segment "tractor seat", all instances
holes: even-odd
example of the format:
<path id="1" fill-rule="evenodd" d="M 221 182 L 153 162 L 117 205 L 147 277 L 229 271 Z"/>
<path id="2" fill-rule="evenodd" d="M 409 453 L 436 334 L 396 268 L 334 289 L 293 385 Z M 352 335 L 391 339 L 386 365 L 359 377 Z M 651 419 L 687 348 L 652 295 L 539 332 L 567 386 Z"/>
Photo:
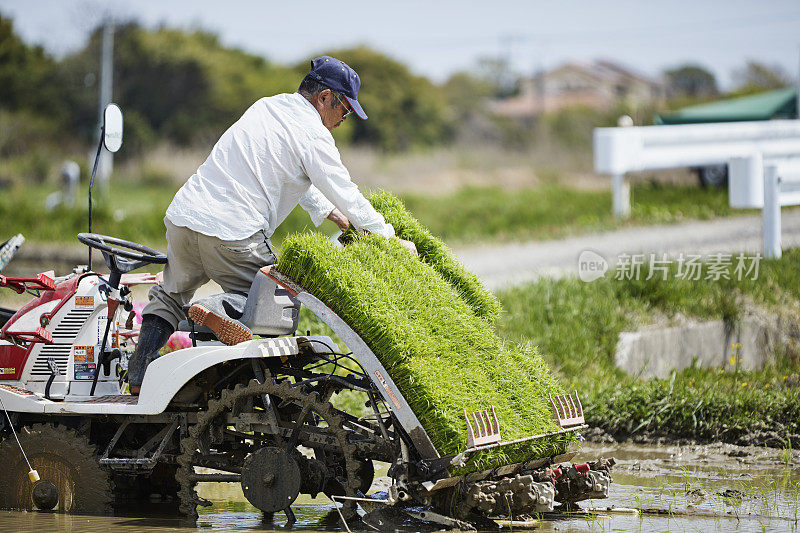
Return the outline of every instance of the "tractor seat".
<path id="1" fill-rule="evenodd" d="M 239 320 L 251 330 L 253 334 L 265 337 L 272 337 L 295 334 L 299 318 L 300 302 L 286 290 L 280 287 L 263 272 L 259 269 L 252 283 L 242 312 L 242 316 Z M 207 340 L 216 340 L 216 336 L 211 329 L 205 326 L 194 324 L 194 332 L 198 341 Z M 180 322 L 177 330 L 191 332 L 193 324 L 187 319 Z"/>

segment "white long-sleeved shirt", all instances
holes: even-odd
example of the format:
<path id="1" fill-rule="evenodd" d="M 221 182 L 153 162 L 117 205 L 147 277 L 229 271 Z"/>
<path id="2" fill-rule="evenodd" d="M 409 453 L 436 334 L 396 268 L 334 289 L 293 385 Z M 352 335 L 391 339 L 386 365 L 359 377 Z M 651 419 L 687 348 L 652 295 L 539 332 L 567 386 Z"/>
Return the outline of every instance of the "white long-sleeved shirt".
<path id="1" fill-rule="evenodd" d="M 299 93 L 263 97 L 255 103 L 220 138 L 207 159 L 179 190 L 167 210 L 166 217 L 174 224 L 225 240 L 242 240 L 263 229 L 270 236 L 298 203 L 308 212 L 314 224 L 318 227 L 336 206 L 356 228 L 389 237 L 394 236 L 394 230 L 362 195 L 343 164 L 330 131 L 324 126 L 317 110 Z"/>

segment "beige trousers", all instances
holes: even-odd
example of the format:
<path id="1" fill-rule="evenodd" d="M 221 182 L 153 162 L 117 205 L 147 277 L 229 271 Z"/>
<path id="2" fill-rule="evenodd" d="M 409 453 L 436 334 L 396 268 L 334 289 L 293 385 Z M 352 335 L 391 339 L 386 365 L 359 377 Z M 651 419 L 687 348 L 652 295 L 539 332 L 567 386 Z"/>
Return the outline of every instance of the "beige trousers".
<path id="1" fill-rule="evenodd" d="M 236 241 L 226 241 L 200 233 L 185 227 L 176 226 L 165 218 L 168 262 L 165 267 L 163 283 L 155 286 L 149 292 L 149 301 L 142 314 L 155 314 L 165 319 L 176 328 L 179 322 L 185 318 L 183 307 L 189 304 L 196 290 L 210 280 L 217 282 L 225 292 L 247 293 L 258 270 L 262 267 L 274 263 L 275 257 L 269 239 L 263 230 L 245 239 Z"/>

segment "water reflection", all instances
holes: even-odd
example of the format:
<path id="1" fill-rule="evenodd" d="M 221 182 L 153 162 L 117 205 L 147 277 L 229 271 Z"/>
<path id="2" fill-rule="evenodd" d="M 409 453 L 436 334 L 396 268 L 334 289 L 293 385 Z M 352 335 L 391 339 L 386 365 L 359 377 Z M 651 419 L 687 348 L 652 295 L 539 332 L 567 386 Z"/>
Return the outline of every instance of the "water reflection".
<path id="1" fill-rule="evenodd" d="M 309 531 L 336 531 L 340 529 L 337 523 L 334 527 L 326 527 L 320 524 L 332 509 L 330 502 L 310 503 L 300 503 L 292 506 L 298 521 L 293 525 L 287 526 L 285 517 L 281 512 L 275 515 L 274 521 L 265 519 L 262 513 L 245 502 L 234 502 L 214 501 L 214 512 L 202 513 L 196 523 L 177 516 L 154 514 L 150 506 L 141 508 L 141 516 L 116 516 L 112 517 L 67 515 L 55 513 L 0 511 L 0 531 L 27 533 L 41 533 L 45 531 L 73 532 L 77 533 L 136 532 L 140 533 L 174 531 L 186 532 L 199 531 L 275 531 L 284 532 L 288 530 L 296 532 Z"/>
<path id="2" fill-rule="evenodd" d="M 600 456 L 615 456 L 621 459 L 616 469 L 609 499 L 583 503 L 589 513 L 556 516 L 530 526 L 541 532 L 576 532 L 613 531 L 636 532 L 663 531 L 724 532 L 799 531 L 800 455 L 787 462 L 779 450 L 739 449 L 729 454 L 725 449 L 615 445 L 611 447 L 586 447 L 582 459 L 595 459 Z M 201 496 L 212 501 L 213 507 L 200 509 L 200 518 L 195 522 L 177 517 L 176 506 L 153 503 L 125 511 L 123 516 L 106 517 L 74 516 L 53 513 L 0 511 L 0 531 L 38 533 L 53 531 L 97 533 L 111 531 L 119 532 L 264 531 L 342 531 L 341 525 L 330 501 L 323 496 L 315 499 L 301 496 L 293 506 L 297 521 L 289 526 L 283 513 L 276 513 L 273 519 L 268 519 L 245 500 L 238 484 L 199 484 L 198 491 Z M 385 476 L 385 468 L 376 474 Z M 514 530 L 526 529 L 515 524 Z"/>

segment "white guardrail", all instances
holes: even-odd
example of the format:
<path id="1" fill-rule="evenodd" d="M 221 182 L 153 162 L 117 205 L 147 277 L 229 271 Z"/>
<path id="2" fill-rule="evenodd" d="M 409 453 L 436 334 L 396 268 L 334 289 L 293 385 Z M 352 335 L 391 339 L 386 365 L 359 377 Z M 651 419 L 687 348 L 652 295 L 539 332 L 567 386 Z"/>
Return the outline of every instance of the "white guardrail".
<path id="1" fill-rule="evenodd" d="M 638 171 L 723 164 L 734 158 L 748 157 L 760 154 L 764 159 L 796 155 L 800 155 L 800 120 L 776 120 L 772 121 L 681 125 L 602 128 L 594 129 L 594 166 L 596 172 L 614 176 L 614 215 L 625 217 L 630 214 L 629 186 L 624 179 L 625 173 Z"/>
<path id="2" fill-rule="evenodd" d="M 764 252 L 767 257 L 780 257 L 780 205 L 800 205 L 800 120 L 770 120 L 772 121 L 655 126 L 600 128 L 594 129 L 594 166 L 597 173 L 612 175 L 613 181 L 613 213 L 619 217 L 628 217 L 630 213 L 630 188 L 624 177 L 629 172 L 686 167 L 698 167 L 720 164 L 729 164 L 729 204 L 735 208 L 764 208 Z"/>
<path id="3" fill-rule="evenodd" d="M 781 239 L 781 206 L 800 205 L 800 157 L 765 162 L 763 166 L 764 181 L 762 218 L 763 238 L 763 252 L 765 257 L 772 258 L 780 258 L 782 254 Z"/>

